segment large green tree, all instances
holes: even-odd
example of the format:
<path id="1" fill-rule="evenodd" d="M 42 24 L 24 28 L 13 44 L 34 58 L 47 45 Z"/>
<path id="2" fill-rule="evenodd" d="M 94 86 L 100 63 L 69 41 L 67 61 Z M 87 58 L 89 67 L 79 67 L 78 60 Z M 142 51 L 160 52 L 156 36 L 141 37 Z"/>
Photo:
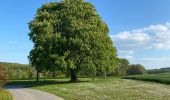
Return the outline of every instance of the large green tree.
<path id="1" fill-rule="evenodd" d="M 117 56 L 116 49 L 113 45 L 111 39 L 108 35 L 109 31 L 108 27 L 97 13 L 95 7 L 91 3 L 80 0 L 62 0 L 64 1 L 44 4 L 41 8 L 39 8 L 34 19 L 29 23 L 29 27 L 30 31 L 29 36 L 34 44 L 34 46 L 29 56 L 30 63 L 37 69 L 37 73 L 46 70 L 60 70 L 64 71 L 69 68 L 71 77 L 71 81 L 77 81 L 77 73 L 84 69 L 88 69 L 95 73 L 96 71 L 105 72 L 112 71 L 116 65 L 115 61 Z M 37 76 L 38 78 L 38 73 Z"/>

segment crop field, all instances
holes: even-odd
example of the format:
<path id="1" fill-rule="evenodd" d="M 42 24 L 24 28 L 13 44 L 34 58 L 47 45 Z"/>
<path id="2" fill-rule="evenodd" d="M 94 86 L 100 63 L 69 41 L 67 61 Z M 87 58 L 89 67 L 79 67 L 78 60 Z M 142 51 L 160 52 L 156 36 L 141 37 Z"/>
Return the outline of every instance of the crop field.
<path id="1" fill-rule="evenodd" d="M 158 73 L 156 74 L 152 74 L 138 75 L 133 75 L 124 77 L 122 78 L 129 79 L 139 80 L 148 81 L 155 82 L 159 83 L 170 84 L 170 73 Z"/>

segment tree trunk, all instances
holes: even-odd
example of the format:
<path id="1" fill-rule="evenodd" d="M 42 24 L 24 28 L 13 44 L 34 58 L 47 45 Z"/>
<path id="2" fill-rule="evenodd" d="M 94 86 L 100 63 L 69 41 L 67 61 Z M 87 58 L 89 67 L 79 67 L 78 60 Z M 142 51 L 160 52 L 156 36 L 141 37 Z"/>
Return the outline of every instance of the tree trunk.
<path id="1" fill-rule="evenodd" d="M 39 70 L 37 68 L 37 72 L 36 79 L 37 84 L 39 84 Z"/>
<path id="2" fill-rule="evenodd" d="M 71 73 L 71 80 L 69 81 L 74 82 L 78 81 L 75 69 L 70 69 Z"/>
<path id="3" fill-rule="evenodd" d="M 94 81 L 96 74 L 97 73 L 93 73 L 92 77 L 92 81 Z"/>
<path id="4" fill-rule="evenodd" d="M 104 76 L 106 79 L 107 75 L 107 72 L 105 71 Z"/>
<path id="5" fill-rule="evenodd" d="M 46 78 L 46 70 L 44 73 L 44 82 Z"/>

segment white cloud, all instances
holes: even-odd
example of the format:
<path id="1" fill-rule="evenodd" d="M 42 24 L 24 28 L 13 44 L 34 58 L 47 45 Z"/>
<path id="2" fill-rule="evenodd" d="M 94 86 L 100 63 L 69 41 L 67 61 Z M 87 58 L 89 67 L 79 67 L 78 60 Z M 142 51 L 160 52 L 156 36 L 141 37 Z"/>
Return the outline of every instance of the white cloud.
<path id="1" fill-rule="evenodd" d="M 155 62 L 161 62 L 170 61 L 170 58 L 164 57 L 158 57 L 160 58 L 152 57 L 147 57 L 145 58 L 141 58 L 142 61 Z"/>
<path id="2" fill-rule="evenodd" d="M 134 41 L 139 42 L 143 42 L 149 40 L 150 36 L 149 38 L 148 34 L 137 32 L 136 31 L 136 30 L 131 31 L 133 32 L 129 32 L 127 31 L 121 32 L 115 35 L 110 36 L 114 39 L 116 40 L 114 41 L 118 40 L 117 41 L 121 40 L 122 41 L 127 41 L 136 42 Z"/>
<path id="3" fill-rule="evenodd" d="M 132 50 L 128 50 L 126 51 L 118 51 L 119 57 L 129 59 L 130 60 L 134 58 L 133 55 L 135 52 Z"/>
<path id="4" fill-rule="evenodd" d="M 162 24 L 155 25 L 151 25 L 147 27 L 139 29 L 137 29 L 129 31 L 125 31 L 118 33 L 114 35 L 111 35 L 111 37 L 115 43 L 117 47 L 121 50 L 125 50 L 144 49 L 170 49 L 170 23 L 168 23 L 161 25 Z"/>
<path id="5" fill-rule="evenodd" d="M 167 24 L 163 25 L 157 24 L 159 25 L 151 25 L 148 27 L 143 28 L 142 30 L 146 32 L 146 31 L 149 32 L 163 32 L 169 30 L 166 25 Z"/>
<path id="6" fill-rule="evenodd" d="M 135 57 L 131 56 L 124 56 L 124 58 L 129 59 L 133 59 Z"/>
<path id="7" fill-rule="evenodd" d="M 18 41 L 9 41 L 10 44 L 18 44 Z"/>
<path id="8" fill-rule="evenodd" d="M 135 58 L 132 56 L 118 56 L 119 58 L 123 58 L 129 60 L 133 60 Z"/>
<path id="9" fill-rule="evenodd" d="M 128 51 L 118 51 L 120 54 L 131 55 L 135 53 L 134 51 L 130 50 Z"/>
<path id="10" fill-rule="evenodd" d="M 114 35 L 109 36 L 112 38 L 112 39 L 118 50 L 118 53 L 119 57 L 125 58 L 129 60 L 132 63 L 139 63 L 144 65 L 148 68 L 157 68 L 169 66 L 170 59 L 170 55 L 168 53 L 167 55 L 164 53 L 162 52 L 168 52 L 169 49 L 170 51 L 170 23 L 166 23 L 164 24 L 150 25 L 150 26 L 138 29 L 134 29 L 134 30 L 120 32 Z M 163 57 L 158 57 L 161 56 Z M 164 55 L 161 55 L 162 54 Z"/>

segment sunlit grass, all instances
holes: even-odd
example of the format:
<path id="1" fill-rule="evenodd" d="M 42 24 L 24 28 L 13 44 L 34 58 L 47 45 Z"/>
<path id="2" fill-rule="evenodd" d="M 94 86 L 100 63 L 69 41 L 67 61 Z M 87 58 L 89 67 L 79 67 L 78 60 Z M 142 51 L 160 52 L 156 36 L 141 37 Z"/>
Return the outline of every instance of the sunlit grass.
<path id="1" fill-rule="evenodd" d="M 13 100 L 13 98 L 11 94 L 7 91 L 3 89 L 0 89 L 0 100 Z"/>
<path id="2" fill-rule="evenodd" d="M 154 83 L 138 81 L 129 80 L 117 78 L 112 77 L 114 78 L 109 78 L 105 79 L 99 78 L 95 79 L 95 81 L 91 81 L 91 79 L 87 78 L 81 78 L 82 82 L 78 83 L 68 83 L 66 82 L 70 79 L 58 79 L 56 80 L 56 84 L 45 85 L 32 87 L 32 88 L 37 89 L 44 91 L 46 91 L 61 97 L 65 99 L 66 100 L 169 100 L 170 98 L 170 87 L 167 85 Z"/>

